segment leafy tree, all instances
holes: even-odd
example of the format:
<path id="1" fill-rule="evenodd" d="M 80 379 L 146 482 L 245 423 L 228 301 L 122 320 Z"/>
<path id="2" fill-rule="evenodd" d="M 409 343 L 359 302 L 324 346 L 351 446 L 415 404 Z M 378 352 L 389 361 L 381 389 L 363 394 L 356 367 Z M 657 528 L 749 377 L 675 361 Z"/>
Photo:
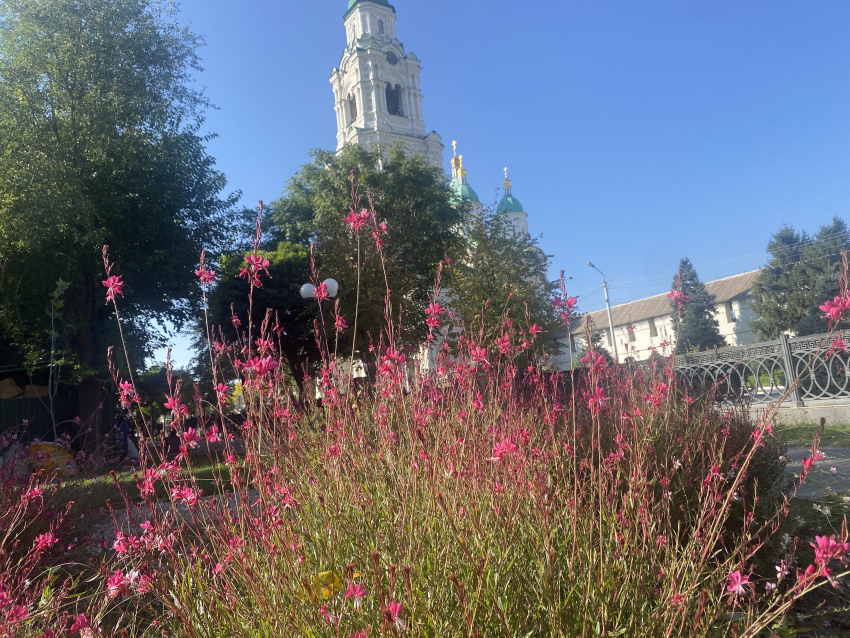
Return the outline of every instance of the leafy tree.
<path id="1" fill-rule="evenodd" d="M 557 282 L 547 281 L 548 259 L 537 246 L 537 240 L 526 235 L 514 234 L 512 227 L 503 217 L 485 209 L 479 214 L 469 214 L 463 226 L 463 246 L 455 255 L 446 272 L 445 291 L 448 307 L 457 314 L 471 333 L 467 336 L 476 342 L 491 345 L 495 339 L 501 336 L 504 318 L 530 326 L 536 324 L 545 331 L 535 339 L 537 346 L 552 354 L 560 352 L 560 346 L 553 336 L 561 328 L 553 313 L 551 302 L 557 288 Z"/>
<path id="2" fill-rule="evenodd" d="M 226 238 L 225 214 L 236 197 L 219 197 L 226 181 L 204 148 L 210 137 L 199 135 L 207 100 L 189 84 L 192 73 L 200 70 L 196 50 L 203 40 L 175 22 L 177 8 L 153 0 L 5 0 L 0 5 L 0 320 L 6 332 L 22 342 L 43 331 L 46 297 L 60 277 L 70 282 L 62 323 L 81 390 L 81 417 L 87 419 L 100 403 L 107 345 L 119 343 L 110 309 L 104 304 L 100 247 L 107 244 L 126 285 L 121 307 L 133 366 L 138 366 L 158 344 L 151 322 L 186 323 L 200 292 L 192 274 L 202 247 L 215 252 Z"/>
<path id="3" fill-rule="evenodd" d="M 823 226 L 815 236 L 810 235 L 804 230 L 798 231 L 786 224 L 773 235 L 767 247 L 770 258 L 762 270 L 753 288 L 754 296 L 753 309 L 757 316 L 749 325 L 761 340 L 775 339 L 781 333 L 787 331 L 809 334 L 820 331 L 825 325 L 812 316 L 827 297 L 837 294 L 837 268 L 841 258 L 841 252 L 850 248 L 850 234 L 844 220 L 835 217 L 829 225 Z"/>
<path id="4" fill-rule="evenodd" d="M 362 355 L 368 345 L 377 341 L 386 326 L 385 301 L 387 287 L 391 290 L 390 305 L 393 320 L 403 326 L 404 331 L 395 335 L 402 343 L 419 344 L 426 334 L 424 308 L 440 262 L 457 244 L 456 226 L 462 217 L 441 169 L 431 165 L 420 155 L 406 155 L 402 146 L 398 145 L 382 154 L 379 149 L 368 151 L 359 146 L 346 146 L 340 154 L 319 150 L 312 152 L 313 161 L 305 165 L 289 182 L 282 198 L 272 203 L 268 226 L 273 244 L 285 240 L 305 246 L 314 241 L 322 279 L 332 277 L 339 282 L 340 313 L 347 317 L 350 328 L 340 335 L 339 351 L 343 356 L 350 351 L 356 313 L 357 349 Z M 375 232 L 371 222 L 357 237 L 350 232 L 343 218 L 352 210 L 359 212 L 368 208 L 379 222 L 386 222 L 388 234 L 382 235 L 384 264 L 371 233 Z M 359 304 L 357 299 L 358 260 L 360 277 Z M 274 279 L 268 286 L 277 286 Z M 354 195 L 352 199 L 352 172 Z"/>
<path id="5" fill-rule="evenodd" d="M 270 316 L 269 329 L 279 326 L 275 339 L 292 377 L 301 389 L 305 368 L 321 360 L 314 330 L 314 322 L 318 317 L 318 304 L 302 299 L 299 288 L 310 279 L 310 254 L 304 246 L 287 242 L 280 242 L 275 250 L 262 252 L 262 256 L 269 261 L 269 277 L 262 277 L 263 286 L 253 290 L 253 302 L 249 304 L 250 282 L 237 276 L 244 263 L 244 253 L 233 253 L 222 257 L 219 281 L 210 293 L 208 314 L 214 341 L 221 333 L 227 341 L 234 343 L 246 334 L 249 324 L 249 305 L 251 313 L 250 324 L 255 338 L 260 335 L 263 321 Z M 196 361 L 205 369 L 200 377 L 211 383 L 205 335 L 201 335 L 196 345 L 201 354 Z M 234 315 L 240 322 L 238 332 L 232 321 Z M 225 359 L 223 369 L 229 369 Z M 327 326 L 332 330 L 332 319 Z"/>
<path id="6" fill-rule="evenodd" d="M 715 297 L 709 293 L 690 261 L 687 257 L 680 260 L 679 268 L 671 286 L 677 291 L 681 285 L 681 292 L 689 299 L 685 302 L 681 318 L 676 301 L 671 301 L 674 326 L 679 326 L 677 338 L 677 354 L 695 350 L 706 350 L 725 345 L 725 341 L 719 331 L 719 323 L 714 316 L 716 301 Z"/>

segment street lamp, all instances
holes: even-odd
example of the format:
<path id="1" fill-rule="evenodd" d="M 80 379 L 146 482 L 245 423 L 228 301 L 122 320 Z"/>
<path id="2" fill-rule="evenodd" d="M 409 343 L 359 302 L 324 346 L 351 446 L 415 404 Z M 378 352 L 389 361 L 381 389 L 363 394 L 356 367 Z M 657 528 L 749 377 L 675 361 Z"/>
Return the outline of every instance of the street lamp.
<path id="1" fill-rule="evenodd" d="M 330 364 L 330 355 L 326 332 L 324 316 L 321 306 L 321 300 L 319 303 L 320 315 L 322 323 L 321 339 L 323 351 L 323 355 L 327 363 Z M 328 297 L 333 299 L 337 296 L 339 289 L 339 283 L 330 277 L 323 282 L 326 288 Z M 312 300 L 316 298 L 316 289 L 314 285 L 310 283 L 305 283 L 300 289 L 300 293 L 303 299 Z"/>
<path id="2" fill-rule="evenodd" d="M 619 365 L 619 360 L 616 339 L 610 302 L 607 282 L 604 273 L 595 266 L 592 262 L 588 262 L 588 266 L 600 272 L 603 276 L 603 287 L 604 291 L 611 338 L 616 363 Z"/>

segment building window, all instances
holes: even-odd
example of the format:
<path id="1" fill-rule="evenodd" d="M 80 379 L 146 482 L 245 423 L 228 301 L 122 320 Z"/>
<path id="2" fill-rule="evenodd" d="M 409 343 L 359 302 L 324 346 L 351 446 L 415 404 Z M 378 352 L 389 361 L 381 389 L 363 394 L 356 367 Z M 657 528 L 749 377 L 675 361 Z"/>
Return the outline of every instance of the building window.
<path id="1" fill-rule="evenodd" d="M 737 319 L 734 307 L 732 301 L 728 301 L 724 303 L 727 323 L 734 323 Z"/>
<path id="2" fill-rule="evenodd" d="M 383 20 L 378 20 L 378 33 L 382 35 L 384 34 L 384 24 Z"/>
<path id="3" fill-rule="evenodd" d="M 569 337 L 570 351 L 574 353 L 577 352 L 577 347 L 575 338 L 573 335 L 569 335 Z"/>
<path id="4" fill-rule="evenodd" d="M 350 114 L 352 124 L 356 119 L 358 114 L 357 110 L 357 106 L 356 97 L 351 94 L 348 99 Z"/>
<path id="5" fill-rule="evenodd" d="M 606 329 L 604 331 L 606 335 L 607 339 L 608 346 L 610 347 L 613 345 L 612 342 L 612 335 L 610 331 Z"/>
<path id="6" fill-rule="evenodd" d="M 400 85 L 395 85 L 395 87 L 388 85 L 386 91 L 387 109 L 390 115 L 403 116 L 401 104 L 401 89 Z"/>
<path id="7" fill-rule="evenodd" d="M 658 335 L 657 328 L 653 317 L 648 320 L 649 331 L 651 337 L 657 337 Z"/>
<path id="8" fill-rule="evenodd" d="M 632 343 L 636 341 L 635 330 L 633 326 L 631 330 L 627 330 L 628 338 L 628 342 Z"/>

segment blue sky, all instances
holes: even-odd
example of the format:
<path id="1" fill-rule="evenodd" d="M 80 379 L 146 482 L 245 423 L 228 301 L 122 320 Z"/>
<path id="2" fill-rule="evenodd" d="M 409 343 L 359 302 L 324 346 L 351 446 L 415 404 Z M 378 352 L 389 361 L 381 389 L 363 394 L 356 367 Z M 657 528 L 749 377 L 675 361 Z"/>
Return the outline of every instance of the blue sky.
<path id="1" fill-rule="evenodd" d="M 604 307 L 599 275 L 585 264 L 591 260 L 607 274 L 614 304 L 666 291 L 680 257 L 689 256 L 704 281 L 753 269 L 764 264 L 766 242 L 783 222 L 813 231 L 836 215 L 847 218 L 850 184 L 850 4 L 844 0 L 809 2 L 785 0 L 715 0 L 709 3 L 682 0 L 522 2 L 502 0 L 396 0 L 398 38 L 421 59 L 425 125 L 443 136 L 447 168 L 451 141 L 457 139 L 471 183 L 484 202 L 496 201 L 506 165 L 534 236 L 542 233 L 541 248 L 553 256 L 550 275 L 566 270 L 569 293 L 579 296 L 584 312 Z M 335 148 L 336 125 L 329 77 L 346 43 L 342 20 L 347 1 L 182 0 L 181 15 L 208 43 L 200 52 L 205 70 L 197 80 L 220 110 L 209 112 L 204 128 L 220 136 L 208 145 L 233 190 L 241 189 L 245 205 L 276 199 L 313 147 Z M 175 353 L 178 363 L 189 358 L 181 339 Z"/>

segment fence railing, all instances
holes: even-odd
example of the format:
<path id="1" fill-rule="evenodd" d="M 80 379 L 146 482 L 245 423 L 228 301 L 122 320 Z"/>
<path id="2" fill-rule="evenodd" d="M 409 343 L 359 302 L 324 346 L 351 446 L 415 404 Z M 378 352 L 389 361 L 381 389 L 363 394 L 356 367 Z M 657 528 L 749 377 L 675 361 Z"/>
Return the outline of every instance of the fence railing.
<path id="1" fill-rule="evenodd" d="M 838 333 L 793 337 L 782 335 L 776 340 L 744 346 L 676 356 L 676 368 L 693 388 L 717 387 L 717 399 L 722 402 L 746 401 L 756 405 L 776 402 L 787 393 L 784 405 L 801 407 L 813 404 L 850 402 L 850 334 Z"/>

